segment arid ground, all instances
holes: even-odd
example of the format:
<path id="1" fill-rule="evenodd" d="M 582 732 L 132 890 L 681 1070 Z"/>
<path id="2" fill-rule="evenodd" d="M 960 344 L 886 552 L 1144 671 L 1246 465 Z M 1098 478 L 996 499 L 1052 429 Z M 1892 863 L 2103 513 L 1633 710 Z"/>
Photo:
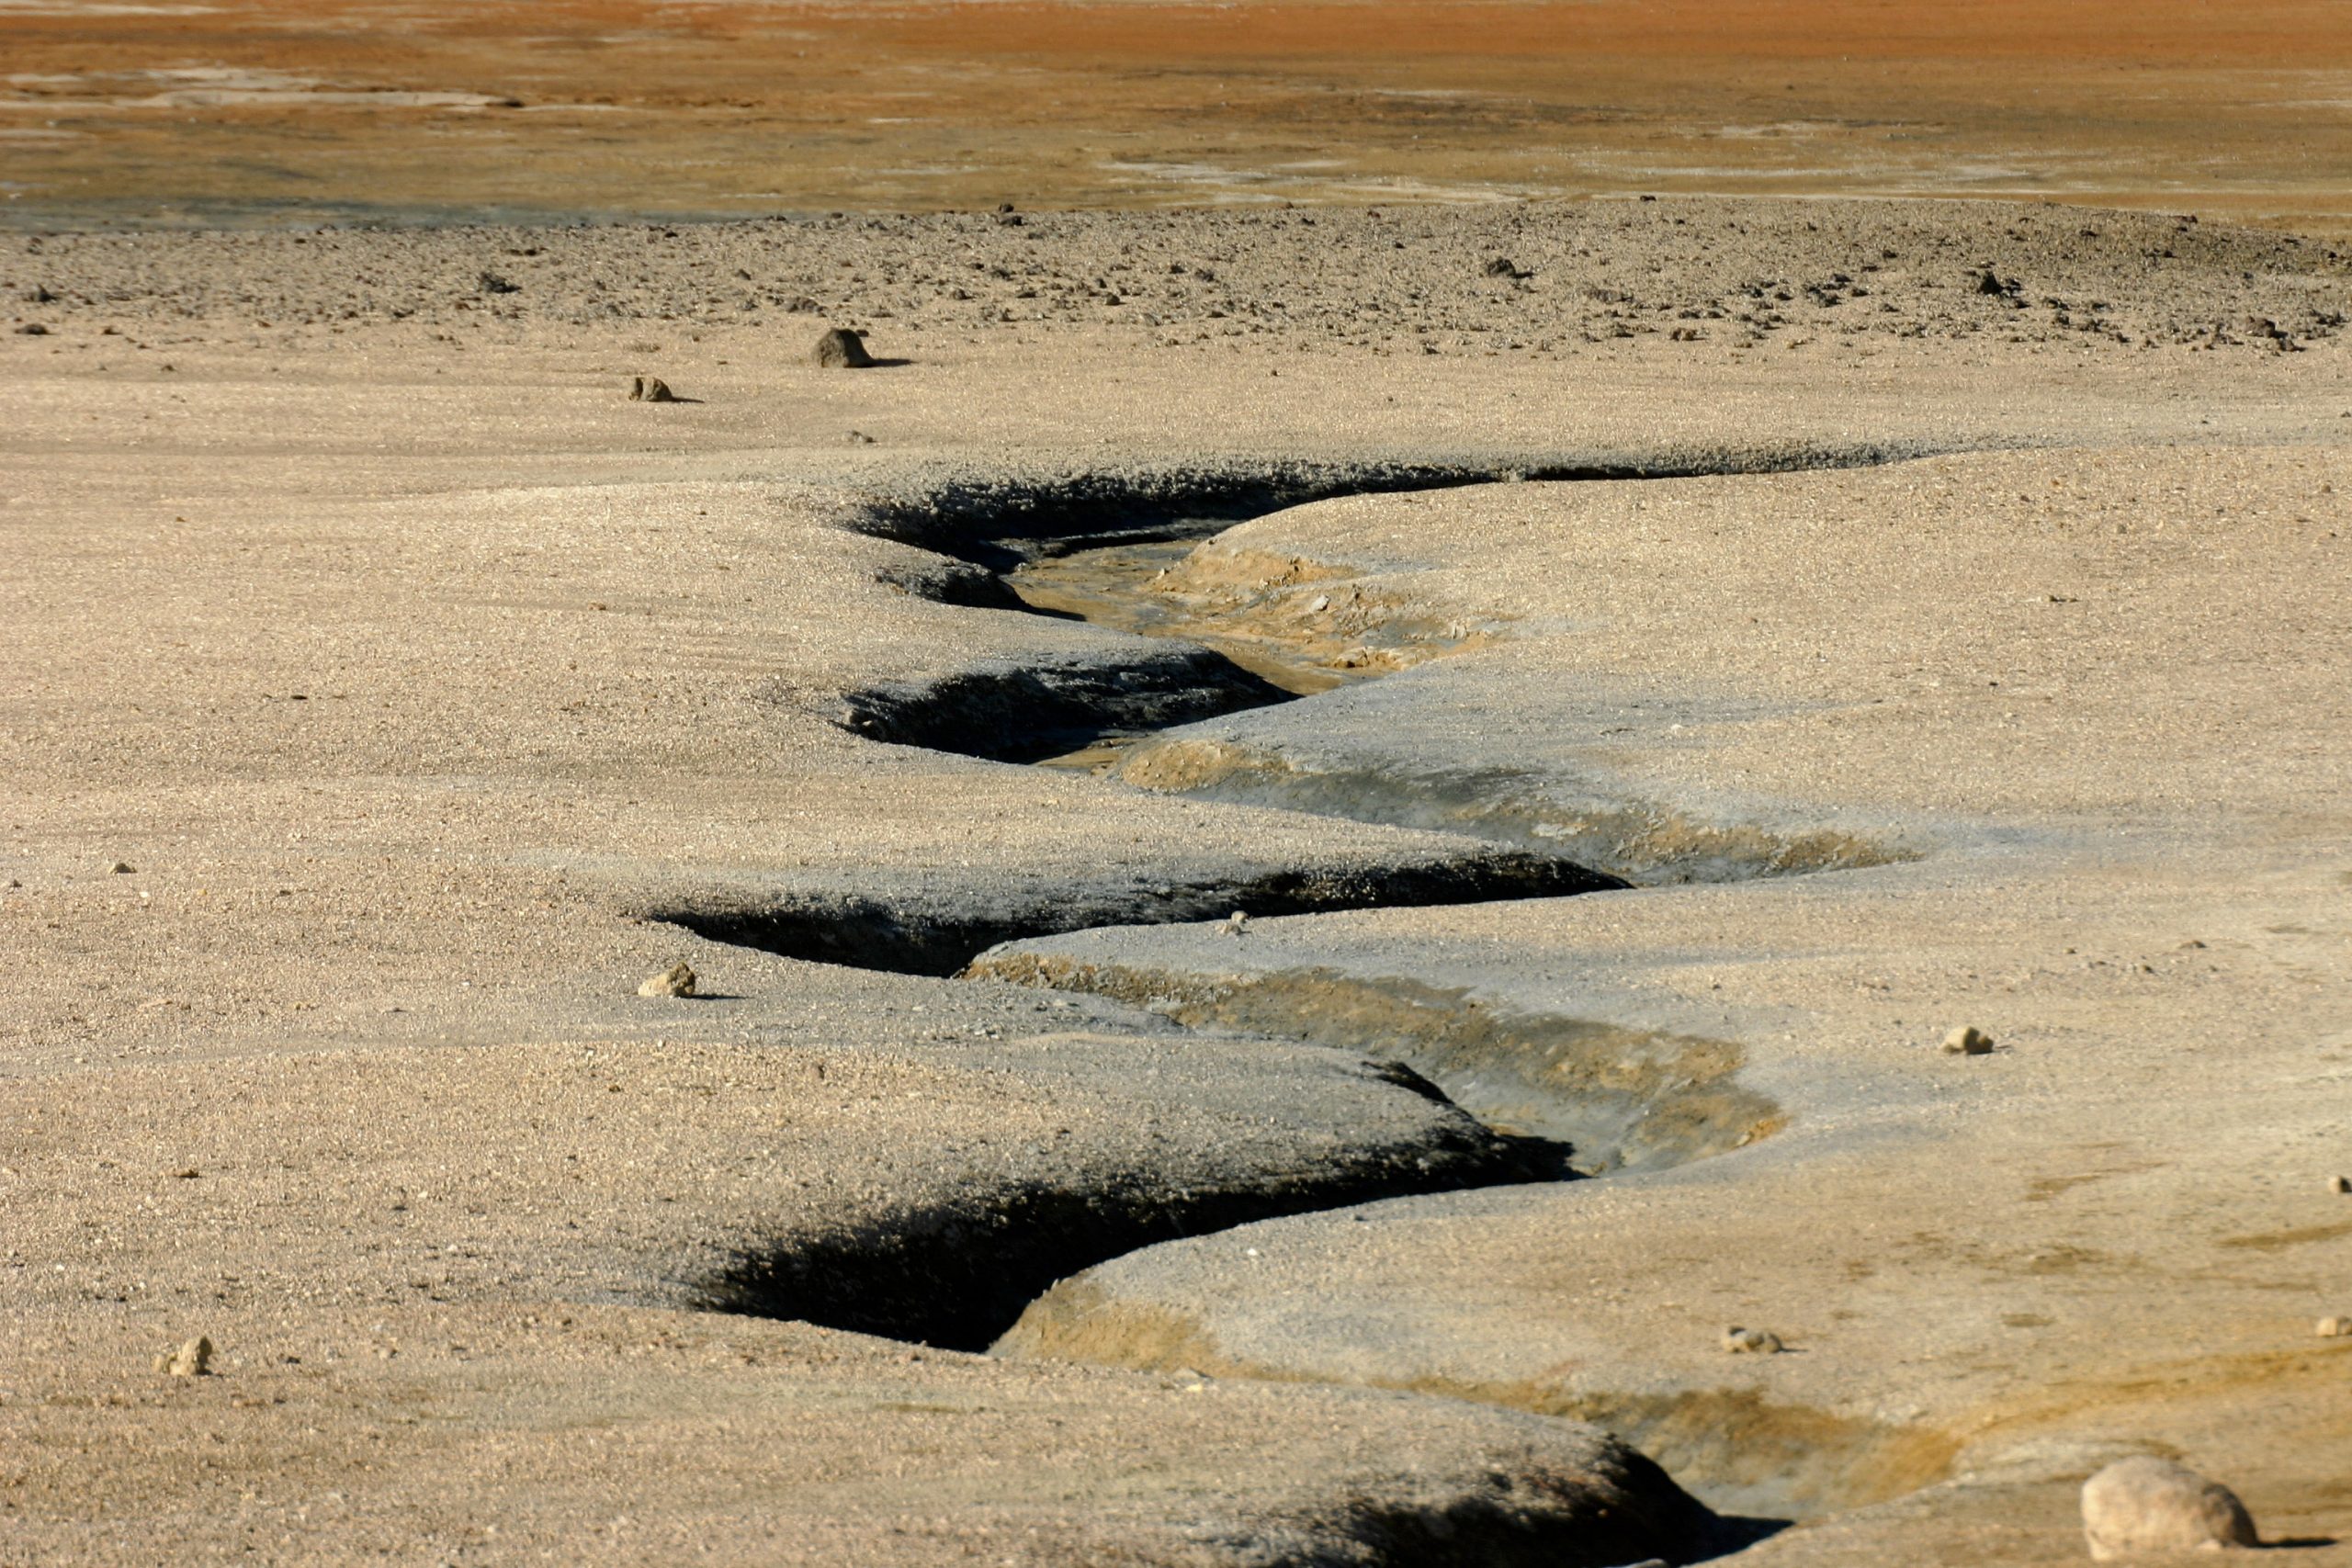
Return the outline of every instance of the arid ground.
<path id="1" fill-rule="evenodd" d="M 2352 928 L 2345 799 L 2352 764 L 2352 269 L 2327 242 L 2177 217 L 2029 204 L 1668 197 L 1503 206 L 818 218 L 740 224 L 17 236 L 0 253 L 0 1561 L 1393 1563 L 2070 1563 L 2077 1485 L 2119 1453 L 2173 1454 L 2234 1486 L 2287 1562 L 2352 1562 L 2352 1340 L 2316 1328 L 2352 1311 Z M 820 367 L 824 326 L 862 327 L 877 366 Z M 206 1376 L 156 1367 L 201 1336 Z M 694 996 L 639 994 L 683 960 Z"/>
<path id="2" fill-rule="evenodd" d="M 2352 214 L 2352 32 L 2336 0 L 1889 4 L 1883 0 L 1252 0 L 1238 5 L 1121 0 L 669 5 L 642 0 L 492 0 L 435 8 L 384 0 L 230 0 L 139 6 L 18 0 L 0 7 L 0 225 L 388 220 L 474 215 L 745 216 L 838 208 L 1128 207 L 1231 202 L 1471 200 L 1645 192 L 2049 197 L 2343 233 Z"/>
<path id="3" fill-rule="evenodd" d="M 2081 1562 L 2081 1483 L 2120 1456 L 2174 1458 L 2233 1487 L 2284 1565 L 2352 1564 L 2352 38 L 2336 4 L 1390 3 L 865 5 L 0 0 L 0 1563 L 629 1562 L 1870 1568 Z M 859 331 L 872 365 L 820 363 L 830 328 Z"/>

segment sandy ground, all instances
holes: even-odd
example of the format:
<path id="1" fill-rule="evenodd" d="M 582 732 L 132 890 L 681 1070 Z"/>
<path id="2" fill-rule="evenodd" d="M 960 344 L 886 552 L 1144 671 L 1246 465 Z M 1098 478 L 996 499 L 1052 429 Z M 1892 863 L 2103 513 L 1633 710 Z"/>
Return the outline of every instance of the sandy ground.
<path id="1" fill-rule="evenodd" d="M 1651 1056 L 1678 1077 L 1634 1088 L 1651 1123 L 1566 1125 L 1603 1179 L 1269 1224 L 1108 1263 L 1038 1305 L 1012 1347 L 1441 1388 L 1612 1421 L 1720 1502 L 1760 1509 L 1866 1501 L 1952 1470 L 1991 1468 L 2025 1442 L 2166 1440 L 2218 1463 L 2278 1469 L 2274 1510 L 2306 1527 L 2335 1494 L 2333 1467 L 2297 1475 L 2301 1453 L 2340 1443 L 2341 1359 L 2311 1332 L 2339 1292 L 2352 1211 L 2329 1187 L 2342 1145 L 2343 825 L 2334 809 L 2351 471 L 2337 450 L 2292 447 L 1953 457 L 1836 474 L 1486 491 L 1326 502 L 1239 527 L 1202 554 L 1357 562 L 1379 600 L 1484 605 L 1518 636 L 1328 697 L 1169 732 L 1157 750 L 1211 749 L 1215 793 L 1250 795 L 1247 774 L 1409 773 L 1424 795 L 1468 800 L 1503 777 L 1600 862 L 1667 886 L 1592 898 L 1257 922 L 1239 942 L 1192 927 L 1098 932 L 1004 949 L 981 965 L 1122 995 L 1172 997 L 1178 1016 L 1341 1043 L 1380 1033 L 1490 1120 L 1526 1119 L 1531 1091 L 1505 1070 L 1517 1036 L 1600 1059 L 1556 1073 L 1555 1093 L 1589 1106 Z M 1692 886 L 1646 855 L 1668 810 L 1715 832 L 1813 825 L 1879 847 L 1894 864 Z M 1792 1354 L 1729 1362 L 1717 1343 L 1730 1323 L 1773 1328 Z M 2256 1382 L 2275 1428 L 2219 1443 L 2211 1406 L 2241 1407 Z M 2000 1043 L 1983 1059 L 1940 1055 L 1945 1032 L 1973 1023 Z M 1744 1097 L 1724 1095 L 1702 1042 L 1732 1049 Z M 1355 585 L 1321 578 L 1286 593 L 1340 598 Z M 1543 1020 L 1612 1031 L 1585 1046 Z"/>
<path id="2" fill-rule="evenodd" d="M 1883 5 L 1874 0 L 1248 0 L 1243 4 L 924 0 L 899 5 L 498 0 L 425 9 L 394 0 L 233 0 L 198 6 L 43 2 L 0 8 L 0 226 L 504 215 L 724 215 L 861 209 L 1518 200 L 1629 192 L 2038 197 L 2168 210 L 2191 202 L 2206 215 L 2346 232 L 2352 173 L 2352 39 L 2331 0 Z"/>
<path id="3" fill-rule="evenodd" d="M 2346 275 L 2323 243 L 2067 209 L 1669 202 L 1416 215 L 1409 243 L 1370 215 L 882 220 L 695 229 L 19 240 L 1 265 L 28 333 L 0 335 L 0 734 L 5 734 L 0 1301 L 0 1559 L 394 1557 L 1226 1562 L 1491 1561 L 1510 1530 L 1593 1564 L 1702 1551 L 1671 1488 L 1566 1414 L 1623 1431 L 1722 1509 L 1809 1520 L 1751 1551 L 1766 1562 L 2067 1561 L 2070 1484 L 2098 1453 L 2169 1447 L 2235 1484 L 2274 1537 L 2352 1537 L 2340 1476 L 2342 1356 L 2310 1332 L 2344 1277 L 2342 1076 Z M 744 1258 L 832 1303 L 950 1294 L 1037 1230 L 1082 1240 L 1227 1191 L 1306 1210 L 1355 1201 L 1315 1184 L 1478 1157 L 1485 1134 L 1377 1060 L 1416 1055 L 1412 1027 L 1351 1034 L 1275 987 L 1210 1038 L 1115 997 L 816 964 L 698 936 L 676 920 L 723 910 L 1031 911 L 1283 872 L 1375 879 L 1491 850 L 1462 826 L 1237 795 L 1246 767 L 1172 791 L 872 740 L 842 727 L 865 693 L 1148 667 L 1166 645 L 983 605 L 986 574 L 910 540 L 978 545 L 967 511 L 1059 483 L 1114 495 L 1379 463 L 1720 468 L 1911 455 L 1896 467 L 1341 499 L 1248 524 L 1173 583 L 1253 634 L 1333 652 L 1287 563 L 1363 592 L 1365 636 L 1396 616 L 1487 633 L 1394 676 L 1163 739 L 1423 780 L 1432 798 L 1510 766 L 1533 815 L 1655 886 L 1589 897 L 1149 931 L 1042 943 L 1186 984 L 1318 971 L 1326 988 L 1415 987 L 1629 1040 L 1697 1041 L 1729 1103 L 1773 1108 L 1758 1138 L 1577 1183 L 1498 1186 L 1268 1222 L 1110 1262 L 1032 1310 L 1066 1352 L 1150 1370 L 980 1357 L 713 1310 Z M 1634 820 L 1882 844 L 1884 866 L 1687 886 Z M 820 372 L 808 347 L 825 319 L 865 324 L 885 368 Z M 1726 1362 L 1714 1337 L 1750 1316 L 1799 1353 Z M 219 1376 L 172 1380 L 149 1358 L 202 1333 Z M 707 997 L 640 998 L 638 981 L 684 957 Z M 1947 1060 L 1933 1043 L 1958 1021 L 1991 1030 L 2001 1052 Z M 741 303 L 737 286 L 816 296 L 822 313 Z M 648 372 L 695 402 L 627 401 Z"/>

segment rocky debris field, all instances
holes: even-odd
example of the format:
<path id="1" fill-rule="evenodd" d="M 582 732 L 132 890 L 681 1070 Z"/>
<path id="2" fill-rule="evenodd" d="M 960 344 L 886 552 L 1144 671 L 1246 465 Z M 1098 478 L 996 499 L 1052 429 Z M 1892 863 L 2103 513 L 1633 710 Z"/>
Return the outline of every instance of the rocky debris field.
<path id="1" fill-rule="evenodd" d="M 1781 204 L 1673 197 L 1459 208 L 799 216 L 721 224 L 180 234 L 31 234 L 0 243 L 0 300 L 17 325 L 167 334 L 207 322 L 311 327 L 397 321 L 495 335 L 531 327 L 647 322 L 738 325 L 797 317 L 876 330 L 1102 325 L 1143 344 L 1224 343 L 1255 351 L 1303 341 L 1384 352 L 1569 354 L 1582 345 L 1636 337 L 1749 347 L 1807 339 L 1969 339 L 2122 347 L 2191 344 L 2283 352 L 2341 332 L 2352 305 L 2352 260 L 2323 242 L 2173 217 L 2014 203 L 1822 200 Z"/>

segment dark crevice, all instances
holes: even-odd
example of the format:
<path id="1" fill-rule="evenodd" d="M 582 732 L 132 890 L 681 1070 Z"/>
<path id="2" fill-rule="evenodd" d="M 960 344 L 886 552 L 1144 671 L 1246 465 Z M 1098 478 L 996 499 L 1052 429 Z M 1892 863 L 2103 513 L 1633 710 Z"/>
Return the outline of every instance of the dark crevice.
<path id="1" fill-rule="evenodd" d="M 839 722 L 868 739 L 1008 761 L 1035 761 L 1078 750 L 1107 735 L 1151 731 L 1290 699 L 1288 694 L 1204 647 L 1163 643 L 1120 663 L 1047 663 L 966 671 L 932 683 L 877 686 L 850 695 Z"/>
<path id="2" fill-rule="evenodd" d="M 717 1310 L 789 1319 L 955 1349 L 983 1350 L 1012 1326 L 1033 1300 L 1058 1280 L 1131 1250 L 1269 1219 L 1398 1197 L 1549 1179 L 1549 1150 L 1523 1140 L 1498 1138 L 1458 1113 L 1408 1145 L 1348 1146 L 1238 1185 L 1187 1186 L 1141 1174 L 1081 1189 L 1018 1185 L 977 1191 L 962 1201 L 899 1214 L 836 1235 L 742 1253 L 705 1291 L 705 1305 Z"/>
<path id="3" fill-rule="evenodd" d="M 1016 479 L 956 481 L 909 501 L 884 501 L 866 509 L 855 527 L 1001 572 L 1038 557 L 1127 543 L 1207 536 L 1229 525 L 1290 507 L 1346 496 L 1438 490 L 1506 481 L 1575 482 L 1661 479 L 1870 467 L 1934 455 L 1948 448 L 1922 444 L 1800 444 L 1640 456 L 1589 452 L 1511 461 L 1344 462 L 1247 461 Z"/>
<path id="4" fill-rule="evenodd" d="M 1226 918 L 1236 910 L 1261 917 L 1566 897 L 1629 886 L 1566 861 L 1477 847 L 1450 859 L 1408 865 L 1277 868 L 1247 877 L 1175 884 L 1056 886 L 985 902 L 938 903 L 857 895 L 794 897 L 768 904 L 712 902 L 648 910 L 645 917 L 673 922 L 707 939 L 808 961 L 895 973 L 939 976 L 959 975 L 977 955 L 1000 943 L 1104 926 L 1174 924 Z"/>
<path id="5" fill-rule="evenodd" d="M 901 591 L 964 607 L 1014 611 L 1064 621 L 1087 617 L 1026 602 L 1005 575 L 1025 563 L 1094 549 L 1209 538 L 1238 524 L 1314 501 L 1509 482 L 1567 483 L 1664 479 L 1871 467 L 1924 457 L 1942 448 L 1881 445 L 1830 446 L 1799 445 L 1696 455 L 1424 463 L 1247 463 L 948 484 L 917 500 L 872 502 L 850 525 L 932 553 L 933 562 L 893 570 L 883 580 Z M 1049 657 L 933 680 L 890 683 L 844 694 L 835 721 L 865 738 L 1005 761 L 1031 762 L 1078 751 L 1107 738 L 1128 738 L 1298 697 L 1198 642 L 1158 638 L 1120 657 Z"/>
<path id="6" fill-rule="evenodd" d="M 1614 1485 L 1600 1493 L 1589 1474 L 1556 1476 L 1538 1472 L 1500 1480 L 1488 1493 L 1458 1498 L 1439 1507 L 1361 1509 L 1340 1530 L 1364 1555 L 1335 1553 L 1302 1560 L 1305 1564 L 1396 1563 L 1422 1568 L 1637 1568 L 1644 1562 L 1693 1563 L 1742 1549 L 1780 1529 L 1780 1521 L 1727 1519 L 1713 1515 L 1645 1456 L 1628 1450 Z"/>

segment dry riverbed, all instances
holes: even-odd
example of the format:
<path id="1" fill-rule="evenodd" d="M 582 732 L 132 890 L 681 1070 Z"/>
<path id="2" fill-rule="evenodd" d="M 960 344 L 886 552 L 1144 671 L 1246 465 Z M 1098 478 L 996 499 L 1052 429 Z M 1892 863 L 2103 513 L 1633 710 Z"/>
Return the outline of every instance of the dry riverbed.
<path id="1" fill-rule="evenodd" d="M 15 331 L 2 337 L 0 1019 L 0 1560 L 304 1559 L 1258 1562 L 2067 1562 L 2082 1555 L 2072 1488 L 2115 1453 L 2171 1453 L 2228 1481 L 2300 1562 L 2352 1562 L 2340 1464 L 2352 1252 L 2346 819 L 2352 550 L 2352 271 L 2322 243 L 2087 209 L 1664 200 L 1472 211 L 807 220 L 712 227 L 20 238 L 0 249 Z M 808 348 L 826 322 L 865 327 L 877 368 L 820 370 Z M 153 1358 L 202 1335 L 209 1374 L 172 1377 Z M 1775 1336 L 1781 1354 L 1730 1354 L 1733 1325 Z M 684 960 L 694 996 L 638 994 Z M 629 402 L 645 374 L 690 401 Z"/>

